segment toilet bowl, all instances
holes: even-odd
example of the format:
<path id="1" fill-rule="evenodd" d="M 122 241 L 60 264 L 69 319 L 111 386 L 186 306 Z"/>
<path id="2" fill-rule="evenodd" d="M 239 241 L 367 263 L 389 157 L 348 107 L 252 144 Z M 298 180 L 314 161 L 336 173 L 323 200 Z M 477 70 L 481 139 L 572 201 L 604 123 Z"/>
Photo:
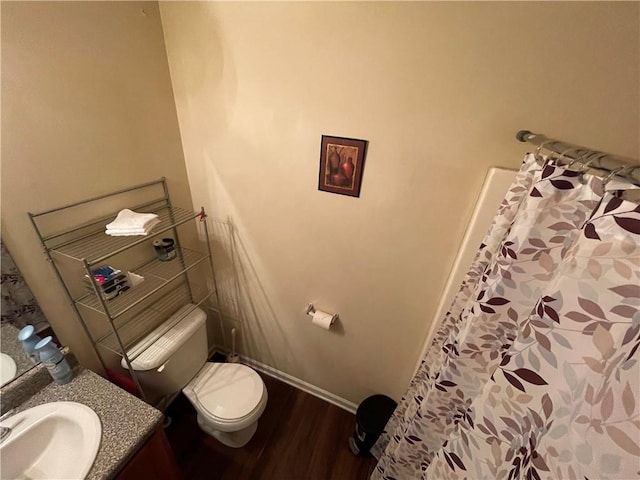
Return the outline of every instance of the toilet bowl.
<path id="1" fill-rule="evenodd" d="M 244 446 L 251 438 L 257 429 L 258 421 L 266 406 L 267 400 L 267 392 L 261 377 L 253 370 L 246 365 L 229 363 L 207 363 L 193 380 L 182 390 L 197 411 L 197 418 L 199 426 L 206 432 L 224 444 L 236 448 Z"/>
<path id="2" fill-rule="evenodd" d="M 129 351 L 131 363 L 147 397 L 153 401 L 182 391 L 197 412 L 197 421 L 201 429 L 225 445 L 236 448 L 246 445 L 257 430 L 258 421 L 266 406 L 268 395 L 262 378 L 251 368 L 243 364 L 206 362 L 207 352 L 206 329 L 205 325 L 206 315 L 201 309 L 189 304 L 182 308 Z M 121 364 L 126 368 L 126 363 L 123 357 Z"/>

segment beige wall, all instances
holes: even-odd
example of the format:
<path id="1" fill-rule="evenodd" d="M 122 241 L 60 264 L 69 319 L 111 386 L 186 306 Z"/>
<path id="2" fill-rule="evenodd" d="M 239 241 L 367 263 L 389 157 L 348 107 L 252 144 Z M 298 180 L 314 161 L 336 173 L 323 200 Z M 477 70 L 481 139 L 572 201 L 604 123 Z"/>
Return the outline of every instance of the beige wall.
<path id="1" fill-rule="evenodd" d="M 190 206 L 191 202 L 164 45 L 158 6 L 156 2 L 2 2 L 2 236 L 62 342 L 69 345 L 84 364 L 99 369 L 99 365 L 43 254 L 26 212 L 36 212 L 110 191 L 165 176 L 178 205 Z"/>
<path id="2" fill-rule="evenodd" d="M 162 26 L 156 2 L 2 2 L 2 236 L 61 339 L 89 366 L 98 366 L 42 252 L 26 214 L 165 175 L 178 205 L 203 204 L 212 213 L 221 295 L 227 314 L 225 327 L 238 326 L 245 354 L 356 403 L 374 391 L 399 397 L 406 386 L 434 312 L 474 200 L 488 166 L 517 167 L 526 148 L 512 138 L 521 127 L 628 156 L 639 157 L 639 5 L 635 3 L 282 3 L 162 3 Z M 370 140 L 360 199 L 317 192 L 319 144 L 322 133 Z M 302 312 L 308 302 L 341 315 L 341 323 L 331 333 L 312 327 Z M 174 105 L 164 40 L 175 94 Z"/>
<path id="3" fill-rule="evenodd" d="M 173 87 L 194 204 L 203 204 L 219 219 L 235 224 L 234 244 L 223 224 L 213 222 L 223 248 L 218 251 L 223 298 L 235 320 L 226 323 L 240 327 L 245 354 L 356 403 L 374 391 L 399 397 L 407 385 L 479 188 L 489 165 L 517 168 L 527 147 L 514 141 L 516 131 L 523 128 L 623 155 L 639 157 L 639 3 L 402 2 L 394 3 L 269 3 L 167 2 L 160 5 Z M 319 144 L 322 133 L 370 140 L 360 199 L 317 192 Z M 323 309 L 340 312 L 341 324 L 331 333 L 312 327 L 302 311 L 310 300 Z"/>

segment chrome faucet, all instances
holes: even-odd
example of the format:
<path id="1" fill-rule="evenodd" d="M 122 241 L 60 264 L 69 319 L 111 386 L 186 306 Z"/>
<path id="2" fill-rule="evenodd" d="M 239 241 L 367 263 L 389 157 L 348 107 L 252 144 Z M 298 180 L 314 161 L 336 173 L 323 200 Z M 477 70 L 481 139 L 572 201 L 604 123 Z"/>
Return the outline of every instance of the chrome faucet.
<path id="1" fill-rule="evenodd" d="M 13 430 L 9 427 L 0 426 L 0 443 L 1 443 L 8 437 L 9 437 Z M 8 411 L 0 416 L 0 421 L 5 420 L 5 419 L 11 417 L 15 412 L 16 414 L 15 409 L 11 409 Z"/>

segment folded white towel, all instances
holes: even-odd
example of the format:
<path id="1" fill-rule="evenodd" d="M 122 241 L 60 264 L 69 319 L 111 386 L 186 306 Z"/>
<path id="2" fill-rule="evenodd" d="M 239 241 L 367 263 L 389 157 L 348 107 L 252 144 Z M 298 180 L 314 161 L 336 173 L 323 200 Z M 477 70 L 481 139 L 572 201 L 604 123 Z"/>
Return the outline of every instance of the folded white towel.
<path id="1" fill-rule="evenodd" d="M 148 224 L 145 228 L 107 228 L 105 232 L 114 233 L 148 233 L 156 225 L 161 222 L 158 218 Z"/>
<path id="2" fill-rule="evenodd" d="M 120 211 L 114 221 L 106 225 L 106 230 L 137 230 L 150 228 L 149 225 L 154 222 L 157 223 L 158 219 L 158 215 L 150 213 L 137 213 L 129 209 L 125 209 Z"/>
<path id="3" fill-rule="evenodd" d="M 114 231 L 109 230 L 105 231 L 106 234 L 112 236 L 145 236 L 149 234 L 149 231 Z"/>
<path id="4" fill-rule="evenodd" d="M 114 222 L 108 225 L 105 234 L 113 236 L 128 236 L 147 235 L 153 228 L 156 225 L 161 222 L 160 221 L 156 214 L 155 217 L 146 222 L 145 226 L 141 227 L 131 227 L 127 228 L 115 227 L 112 226 Z"/>

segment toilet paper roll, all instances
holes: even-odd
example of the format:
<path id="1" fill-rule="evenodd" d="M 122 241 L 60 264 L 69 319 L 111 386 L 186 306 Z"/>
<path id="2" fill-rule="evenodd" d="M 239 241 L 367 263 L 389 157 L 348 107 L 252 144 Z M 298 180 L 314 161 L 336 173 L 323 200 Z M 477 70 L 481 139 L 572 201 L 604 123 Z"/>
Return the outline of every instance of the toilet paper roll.
<path id="1" fill-rule="evenodd" d="M 337 317 L 337 314 L 332 314 L 321 311 L 315 311 L 312 315 L 312 323 L 317 326 L 326 330 L 329 330 L 331 326 L 335 321 Z"/>

